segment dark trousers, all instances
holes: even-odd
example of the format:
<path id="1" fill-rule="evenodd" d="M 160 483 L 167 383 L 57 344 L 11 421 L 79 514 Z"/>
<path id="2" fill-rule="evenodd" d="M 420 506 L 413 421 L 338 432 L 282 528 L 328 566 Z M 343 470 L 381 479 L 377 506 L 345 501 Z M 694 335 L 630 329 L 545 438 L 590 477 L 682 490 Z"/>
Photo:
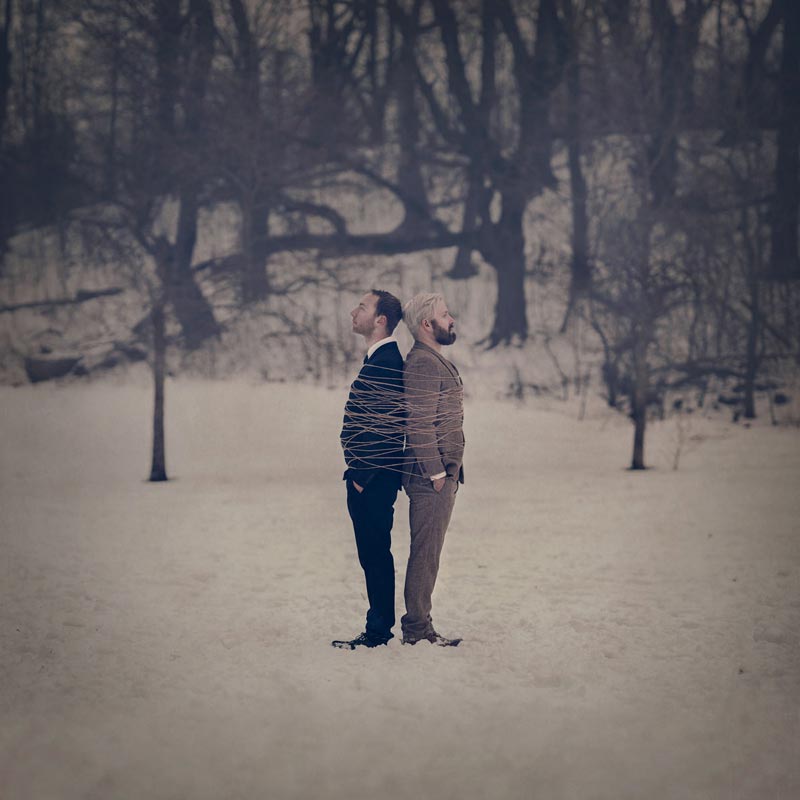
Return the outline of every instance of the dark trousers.
<path id="1" fill-rule="evenodd" d="M 369 607 L 366 617 L 366 633 L 371 637 L 387 639 L 395 622 L 395 610 L 394 606 L 395 584 L 394 562 L 391 552 L 391 532 L 393 521 L 394 504 L 398 491 L 396 474 L 388 472 L 378 472 L 360 493 L 353 487 L 352 480 L 347 479 L 347 505 L 353 524 L 359 560 L 365 575 Z"/>

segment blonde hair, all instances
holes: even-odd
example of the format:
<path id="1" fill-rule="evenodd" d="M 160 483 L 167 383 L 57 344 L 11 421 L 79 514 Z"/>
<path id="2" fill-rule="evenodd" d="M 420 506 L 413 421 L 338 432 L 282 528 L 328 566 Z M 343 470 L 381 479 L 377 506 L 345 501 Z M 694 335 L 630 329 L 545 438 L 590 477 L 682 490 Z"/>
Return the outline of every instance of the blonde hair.
<path id="1" fill-rule="evenodd" d="M 443 295 L 439 293 L 419 293 L 409 300 L 403 308 L 403 319 L 408 327 L 413 337 L 417 339 L 420 326 L 424 320 L 433 318 L 435 306 L 439 303 L 445 303 Z"/>

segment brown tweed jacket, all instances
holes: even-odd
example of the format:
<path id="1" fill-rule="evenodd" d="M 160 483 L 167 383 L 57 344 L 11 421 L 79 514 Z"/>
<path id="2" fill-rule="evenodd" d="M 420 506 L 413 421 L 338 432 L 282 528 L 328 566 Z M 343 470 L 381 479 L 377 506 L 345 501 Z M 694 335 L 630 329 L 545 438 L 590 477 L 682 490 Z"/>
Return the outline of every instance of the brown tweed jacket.
<path id="1" fill-rule="evenodd" d="M 463 463 L 464 441 L 463 428 L 463 384 L 455 366 L 436 351 L 423 343 L 417 341 L 408 353 L 403 369 L 403 379 L 407 410 L 404 485 L 408 483 L 409 473 L 429 478 L 445 471 L 448 476 L 464 482 Z"/>

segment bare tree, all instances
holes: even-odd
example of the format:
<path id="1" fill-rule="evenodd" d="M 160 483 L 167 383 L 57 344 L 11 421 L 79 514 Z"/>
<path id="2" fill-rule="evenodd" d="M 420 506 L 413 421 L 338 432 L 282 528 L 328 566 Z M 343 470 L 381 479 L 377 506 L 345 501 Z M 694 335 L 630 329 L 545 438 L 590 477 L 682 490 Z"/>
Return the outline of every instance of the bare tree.
<path id="1" fill-rule="evenodd" d="M 110 121 L 85 148 L 86 174 L 95 176 L 96 204 L 77 215 L 82 226 L 92 228 L 137 271 L 143 263 L 134 250 L 151 258 L 154 269 L 146 281 L 145 299 L 152 328 L 154 395 L 154 429 L 151 480 L 166 480 L 163 427 L 167 308 L 171 310 L 183 333 L 183 346 L 192 349 L 220 330 L 210 305 L 197 282 L 193 266 L 200 208 L 208 199 L 207 186 L 210 179 L 204 152 L 205 102 L 216 38 L 212 7 L 208 0 L 192 0 L 184 11 L 180 0 L 157 0 L 145 6 L 128 1 L 109 6 L 102 2 L 84 4 L 76 18 L 89 43 L 85 68 L 109 76 L 104 107 Z"/>
<path id="2" fill-rule="evenodd" d="M 4 0 L 0 36 L 0 260 L 4 256 L 8 241 L 22 225 L 38 228 L 61 224 L 70 210 L 86 200 L 80 178 L 71 170 L 76 154 L 76 133 L 74 121 L 69 112 L 72 96 L 66 74 L 69 57 L 57 45 L 66 34 L 68 12 L 66 0 Z"/>
<path id="3" fill-rule="evenodd" d="M 333 161 L 362 175 L 375 185 L 391 191 L 404 208 L 404 223 L 388 236 L 348 237 L 341 230 L 326 240 L 300 237 L 271 243 L 271 247 L 338 247 L 341 252 L 407 252 L 458 245 L 453 277 L 474 275 L 469 254 L 477 250 L 497 272 L 498 297 L 493 328 L 486 340 L 491 346 L 527 337 L 523 216 L 531 199 L 556 182 L 549 165 L 553 138 L 549 120 L 550 99 L 562 77 L 567 44 L 556 1 L 541 0 L 530 37 L 528 20 L 509 1 L 453 4 L 445 0 L 431 0 L 428 16 L 423 0 L 390 0 L 386 25 L 359 25 L 373 18 L 359 13 L 364 4 L 312 2 L 311 37 L 315 80 L 345 113 L 345 126 L 365 116 L 351 109 L 374 108 L 353 87 L 359 86 L 358 61 L 364 43 L 380 26 L 390 37 L 384 45 L 389 91 L 378 92 L 381 101 L 393 96 L 396 104 L 396 138 L 399 154 L 394 176 L 372 167 L 364 151 L 333 149 Z M 453 196 L 440 199 L 449 182 L 462 207 L 460 229 L 448 228 L 435 212 L 436 205 L 453 205 Z M 501 35 L 511 64 L 511 81 L 497 81 L 496 60 Z M 462 49 L 477 25 L 480 43 L 466 58 Z M 373 71 L 368 66 L 366 86 L 374 86 Z M 330 125 L 335 130 L 341 115 L 334 114 Z M 402 40 L 398 48 L 393 44 L 395 31 Z M 432 186 L 440 193 L 434 204 Z M 439 64 L 445 80 L 438 80 Z M 470 69 L 477 57 L 479 69 Z"/>
<path id="4" fill-rule="evenodd" d="M 701 23 L 711 4 L 700 0 L 686 4 L 679 20 L 665 0 L 652 0 L 646 25 L 635 25 L 629 0 L 607 0 L 605 12 L 613 52 L 606 51 L 603 61 L 609 71 L 608 85 L 620 104 L 610 105 L 608 127 L 623 128 L 627 135 L 628 197 L 603 227 L 595 244 L 597 263 L 591 295 L 594 327 L 601 333 L 606 353 L 605 373 L 611 395 L 615 400 L 620 380 L 619 365 L 625 365 L 624 384 L 630 399 L 630 414 L 635 427 L 631 469 L 645 469 L 644 446 L 649 404 L 653 396 L 653 364 L 666 321 L 690 296 L 681 232 L 684 221 L 677 189 L 681 174 L 678 161 L 679 139 L 693 102 L 691 78 Z M 676 71 L 684 80 L 675 80 Z"/>
<path id="5" fill-rule="evenodd" d="M 259 17 L 240 0 L 231 0 L 228 4 L 231 32 L 227 39 L 223 17 L 222 34 L 232 68 L 229 76 L 220 82 L 214 117 L 210 127 L 219 146 L 212 151 L 222 171 L 222 180 L 236 200 L 240 214 L 241 268 L 239 278 L 242 301 L 246 304 L 265 299 L 270 290 L 267 268 L 270 209 L 275 206 L 283 182 L 281 173 L 287 168 L 288 149 L 282 132 L 287 121 L 283 102 L 285 54 L 274 39 L 278 26 L 285 17 L 277 7 L 270 7 L 267 31 L 258 30 Z M 267 80 L 262 77 L 265 61 L 271 73 Z"/>
<path id="6" fill-rule="evenodd" d="M 522 17 L 509 2 L 482 2 L 479 7 L 458 8 L 446 0 L 431 0 L 434 16 L 441 42 L 447 79 L 447 96 L 442 99 L 420 71 L 421 86 L 438 133 L 466 163 L 467 187 L 462 224 L 476 232 L 473 246 L 496 271 L 498 292 L 494 323 L 486 341 L 491 346 L 525 339 L 528 333 L 525 285 L 524 213 L 531 199 L 556 183 L 550 165 L 553 136 L 550 124 L 550 100 L 561 80 L 567 56 L 567 40 L 555 0 L 540 0 L 531 42 L 526 39 Z M 480 62 L 478 87 L 475 91 L 463 51 L 464 29 L 469 27 L 470 15 L 480 20 Z M 497 82 L 496 53 L 501 32 L 510 50 L 513 81 L 509 86 Z M 502 109 L 516 108 L 509 131 L 492 123 Z M 456 264 L 456 274 L 464 269 L 464 249 Z M 499 206 L 497 219 L 492 216 L 493 202 Z"/>

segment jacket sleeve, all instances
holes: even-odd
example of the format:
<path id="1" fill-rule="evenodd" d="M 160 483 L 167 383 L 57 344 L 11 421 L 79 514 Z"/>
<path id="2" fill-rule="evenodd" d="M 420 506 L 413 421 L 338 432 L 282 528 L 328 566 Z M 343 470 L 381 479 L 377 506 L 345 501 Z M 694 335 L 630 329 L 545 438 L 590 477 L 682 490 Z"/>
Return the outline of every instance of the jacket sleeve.
<path id="1" fill-rule="evenodd" d="M 404 371 L 404 388 L 407 412 L 406 437 L 408 445 L 411 449 L 424 477 L 428 478 L 446 471 L 439 449 L 437 429 L 438 425 L 438 407 L 440 396 L 441 380 L 438 367 L 430 358 L 420 358 L 406 364 Z"/>

